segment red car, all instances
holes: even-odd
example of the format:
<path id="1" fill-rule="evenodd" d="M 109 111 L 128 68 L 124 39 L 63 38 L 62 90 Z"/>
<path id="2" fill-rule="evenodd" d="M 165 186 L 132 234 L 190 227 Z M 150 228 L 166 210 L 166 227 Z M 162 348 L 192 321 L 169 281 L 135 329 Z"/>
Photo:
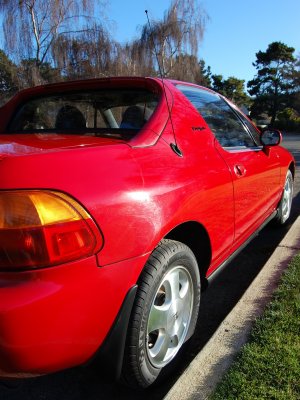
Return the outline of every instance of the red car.
<path id="1" fill-rule="evenodd" d="M 151 78 L 110 78 L 47 85 L 21 91 L 1 109 L 0 152 L 0 368 L 2 377 L 30 376 L 48 373 L 86 363 L 97 353 L 105 368 L 111 368 L 112 374 L 134 387 L 145 387 L 154 382 L 162 369 L 173 360 L 184 343 L 193 335 L 199 310 L 201 283 L 204 287 L 218 270 L 228 263 L 266 223 L 273 219 L 279 224 L 284 224 L 290 215 L 295 163 L 289 152 L 280 146 L 281 134 L 277 131 L 260 132 L 235 106 L 215 92 L 189 83 Z"/>

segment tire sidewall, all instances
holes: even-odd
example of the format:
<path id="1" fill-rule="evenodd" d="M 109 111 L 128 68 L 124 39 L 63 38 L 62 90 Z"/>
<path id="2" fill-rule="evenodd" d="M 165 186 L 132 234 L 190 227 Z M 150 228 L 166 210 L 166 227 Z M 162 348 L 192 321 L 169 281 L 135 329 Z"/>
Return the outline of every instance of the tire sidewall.
<path id="1" fill-rule="evenodd" d="M 191 277 L 194 293 L 192 311 L 188 330 L 186 335 L 185 342 L 193 334 L 197 321 L 200 302 L 200 278 L 197 263 L 192 252 L 185 246 L 187 249 L 175 253 L 169 258 L 168 262 L 164 264 L 162 268 L 158 270 L 146 297 L 139 329 L 138 358 L 138 363 L 141 375 L 145 381 L 145 386 L 147 386 L 154 382 L 162 369 L 153 366 L 148 357 L 147 344 L 147 327 L 149 315 L 156 293 L 160 286 L 162 281 L 168 272 L 173 268 L 177 266 L 182 266 L 187 269 Z M 177 354 L 173 357 L 176 358 Z"/>
<path id="2" fill-rule="evenodd" d="M 276 222 L 280 225 L 284 225 L 288 220 L 290 216 L 290 212 L 288 216 L 288 217 L 284 219 L 283 211 L 284 193 L 285 187 L 287 180 L 290 180 L 291 182 L 292 191 L 291 196 L 293 196 L 293 178 L 292 174 L 290 170 L 288 170 L 284 183 L 282 198 L 279 205 L 278 210 L 278 215 L 276 219 Z"/>

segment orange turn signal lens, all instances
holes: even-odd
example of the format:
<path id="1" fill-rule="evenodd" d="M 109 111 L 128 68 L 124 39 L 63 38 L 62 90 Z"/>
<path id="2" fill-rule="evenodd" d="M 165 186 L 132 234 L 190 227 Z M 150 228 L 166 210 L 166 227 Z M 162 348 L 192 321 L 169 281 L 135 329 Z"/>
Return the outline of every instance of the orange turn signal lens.
<path id="1" fill-rule="evenodd" d="M 33 190 L 29 191 L 19 190 L 15 191 L 0 191 L 0 269 L 10 270 L 47 267 L 76 260 L 93 255 L 99 251 L 103 242 L 101 233 L 91 217 L 81 205 L 67 195 L 58 192 Z"/>

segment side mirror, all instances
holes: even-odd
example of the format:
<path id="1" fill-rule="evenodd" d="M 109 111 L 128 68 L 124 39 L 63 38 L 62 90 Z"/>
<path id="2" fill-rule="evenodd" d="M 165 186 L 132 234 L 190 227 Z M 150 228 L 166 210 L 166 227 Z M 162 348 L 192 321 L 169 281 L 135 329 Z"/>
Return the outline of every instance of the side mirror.
<path id="1" fill-rule="evenodd" d="M 271 130 L 267 129 L 262 132 L 260 139 L 263 146 L 276 146 L 280 144 L 282 140 L 282 136 L 280 131 L 278 130 Z"/>

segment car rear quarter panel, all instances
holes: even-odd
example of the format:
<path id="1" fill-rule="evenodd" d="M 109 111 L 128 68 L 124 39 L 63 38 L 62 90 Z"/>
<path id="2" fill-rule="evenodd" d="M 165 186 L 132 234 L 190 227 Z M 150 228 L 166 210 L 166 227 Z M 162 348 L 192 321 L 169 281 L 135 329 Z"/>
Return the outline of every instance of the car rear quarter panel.
<path id="1" fill-rule="evenodd" d="M 140 148 L 132 148 L 125 144 L 71 149 L 14 157 L 7 157 L 0 162 L 0 189 L 50 189 L 65 192 L 79 201 L 95 219 L 104 236 L 104 245 L 98 257 L 100 265 L 110 264 L 147 253 L 171 230 L 180 223 L 192 220 L 203 224 L 211 237 L 213 249 L 221 251 L 230 244 L 233 226 L 232 190 L 229 173 L 221 159 L 216 158 L 211 134 L 207 131 L 193 138 L 197 141 L 201 140 L 199 151 L 195 152 L 194 142 L 182 141 L 184 157 L 179 158 L 162 138 L 155 146 Z M 224 228 L 224 236 L 218 234 L 220 223 Z M 220 196 L 225 197 L 224 205 L 219 203 Z"/>

